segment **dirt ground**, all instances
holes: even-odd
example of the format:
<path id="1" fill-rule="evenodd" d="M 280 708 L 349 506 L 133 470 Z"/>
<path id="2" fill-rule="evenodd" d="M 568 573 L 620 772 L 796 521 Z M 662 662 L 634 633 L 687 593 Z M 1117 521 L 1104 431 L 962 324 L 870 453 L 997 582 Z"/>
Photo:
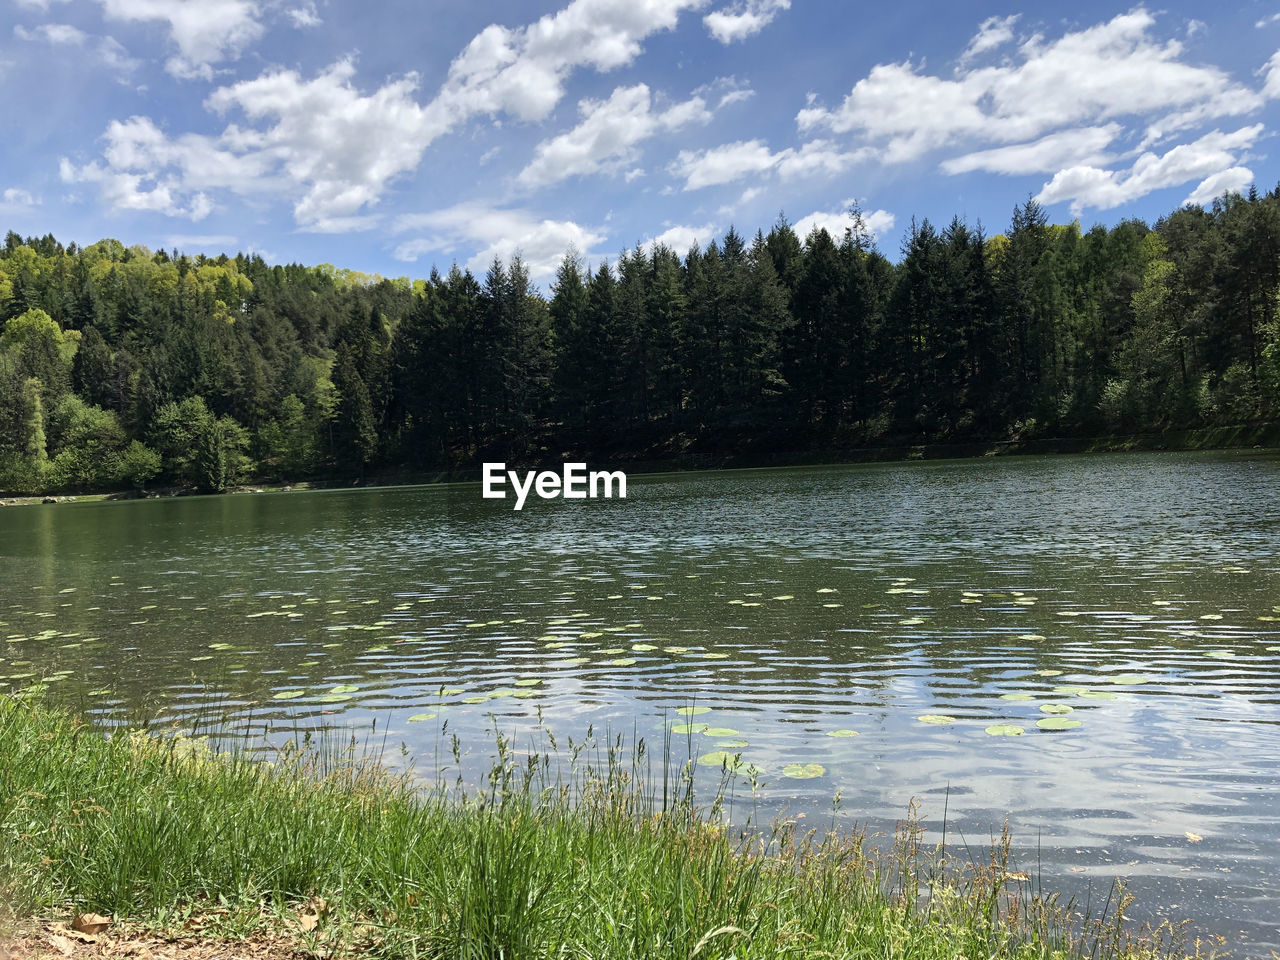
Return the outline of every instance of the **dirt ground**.
<path id="1" fill-rule="evenodd" d="M 151 936 L 109 931 L 94 934 L 77 931 L 62 922 L 33 927 L 0 937 L 0 960 L 117 960 L 122 957 L 137 960 L 287 960 L 295 960 L 302 956 L 292 942 L 282 939 L 265 939 L 229 942 L 203 938 L 168 940 Z"/>

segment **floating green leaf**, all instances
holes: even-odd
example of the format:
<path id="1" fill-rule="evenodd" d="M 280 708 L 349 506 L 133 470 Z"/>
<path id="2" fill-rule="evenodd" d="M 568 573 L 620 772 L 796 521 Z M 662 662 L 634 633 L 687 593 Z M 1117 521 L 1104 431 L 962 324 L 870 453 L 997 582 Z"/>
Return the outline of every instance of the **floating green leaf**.
<path id="1" fill-rule="evenodd" d="M 697 761 L 699 765 L 724 768 L 733 773 L 752 775 L 762 772 L 761 768 L 743 759 L 737 754 L 721 750 L 701 755 Z"/>
<path id="2" fill-rule="evenodd" d="M 917 717 L 918 721 L 926 724 L 935 725 L 945 725 L 957 722 L 957 718 L 945 715 L 925 714 Z"/>
<path id="3" fill-rule="evenodd" d="M 703 706 L 686 706 L 677 708 L 674 712 L 681 716 L 688 717 L 702 715 L 711 712 L 711 708 Z"/>
<path id="4" fill-rule="evenodd" d="M 332 694 L 332 693 L 319 698 L 319 702 L 324 703 L 336 703 L 348 701 L 352 699 L 349 695 L 343 694 Z"/>
<path id="5" fill-rule="evenodd" d="M 687 723 L 673 725 L 671 728 L 672 733 L 679 735 L 686 735 L 696 733 L 702 733 L 709 729 L 707 724 L 703 723 Z"/>
<path id="6" fill-rule="evenodd" d="M 717 737 L 722 738 L 735 737 L 739 734 L 739 730 L 725 727 L 707 727 L 701 732 L 710 737 Z"/>
<path id="7" fill-rule="evenodd" d="M 1144 675 L 1134 674 L 1121 674 L 1106 679 L 1108 683 L 1119 685 L 1138 685 L 1150 682 L 1150 678 Z"/>
<path id="8" fill-rule="evenodd" d="M 747 740 L 742 738 L 729 739 L 731 740 L 718 741 L 715 746 L 728 749 L 739 749 L 747 747 L 749 744 Z"/>
<path id="9" fill-rule="evenodd" d="M 860 735 L 856 730 L 842 728 L 826 732 L 826 736 L 836 738 L 849 738 L 856 737 Z"/>
<path id="10" fill-rule="evenodd" d="M 1040 706 L 1040 711 L 1047 714 L 1056 715 L 1065 715 L 1074 712 L 1074 708 L 1068 705 L 1055 703 L 1048 703 Z"/>
<path id="11" fill-rule="evenodd" d="M 638 661 L 634 658 L 618 658 L 611 661 L 612 666 L 626 667 L 635 665 Z"/>
<path id="12" fill-rule="evenodd" d="M 515 681 L 514 684 L 517 687 L 533 687 L 539 685 L 543 682 L 541 678 L 522 678 Z"/>
<path id="13" fill-rule="evenodd" d="M 819 778 L 826 773 L 826 769 L 822 765 L 815 763 L 801 764 L 797 762 L 784 766 L 782 773 L 786 778 L 803 780 Z"/>
<path id="14" fill-rule="evenodd" d="M 287 700 L 301 697 L 305 694 L 305 690 L 285 690 L 277 693 L 273 695 L 273 699 L 278 700 Z"/>
<path id="15" fill-rule="evenodd" d="M 1059 716 L 1046 717 L 1037 721 L 1036 725 L 1039 729 L 1054 731 L 1060 731 L 1078 728 L 1082 726 L 1081 721 Z"/>
<path id="16" fill-rule="evenodd" d="M 1011 724 L 994 724 L 985 728 L 985 732 L 989 735 L 994 736 L 1019 736 L 1024 733 L 1024 729 L 1019 726 Z"/>
<path id="17" fill-rule="evenodd" d="M 357 692 L 360 688 L 356 685 L 350 684 L 341 684 L 334 687 L 330 690 L 330 693 L 335 694 L 345 694 Z"/>
<path id="18" fill-rule="evenodd" d="M 1033 694 L 1022 692 L 1013 692 L 1011 693 L 1002 694 L 1000 698 L 1007 701 L 1014 701 L 1021 702 L 1033 700 Z"/>
<path id="19" fill-rule="evenodd" d="M 437 714 L 433 713 L 419 713 L 409 717 L 407 722 L 424 722 L 436 718 Z"/>

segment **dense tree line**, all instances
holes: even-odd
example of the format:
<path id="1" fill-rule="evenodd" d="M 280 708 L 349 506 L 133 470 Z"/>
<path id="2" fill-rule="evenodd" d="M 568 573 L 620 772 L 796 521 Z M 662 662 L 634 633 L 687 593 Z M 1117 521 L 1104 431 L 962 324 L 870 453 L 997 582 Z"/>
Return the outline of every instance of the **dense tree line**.
<path id="1" fill-rule="evenodd" d="M 519 258 L 493 264 L 482 279 L 456 267 L 423 281 L 389 280 L 329 267 L 270 266 L 257 256 L 188 257 L 105 240 L 84 248 L 9 233 L 0 256 L 0 490 L 39 491 L 168 484 L 220 491 L 254 476 L 293 479 L 560 457 L 661 459 L 699 453 L 744 458 L 911 442 L 1083 436 L 1280 419 L 1280 193 L 1225 196 L 1210 209 L 1186 206 L 1150 226 L 1136 219 L 1083 232 L 1078 224 L 1054 225 L 1031 199 L 1016 208 L 1007 233 L 991 236 L 957 218 L 942 228 L 913 221 L 896 264 L 879 252 L 854 209 L 842 237 L 818 230 L 800 238 L 784 220 L 749 240 L 734 231 L 703 249 L 636 248 L 593 268 L 569 253 L 544 298 Z"/>

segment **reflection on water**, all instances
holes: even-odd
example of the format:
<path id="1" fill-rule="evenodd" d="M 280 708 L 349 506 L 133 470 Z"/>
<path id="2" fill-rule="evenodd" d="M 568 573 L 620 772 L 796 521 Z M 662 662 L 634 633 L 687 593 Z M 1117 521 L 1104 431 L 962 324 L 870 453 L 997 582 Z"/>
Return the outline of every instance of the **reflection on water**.
<path id="1" fill-rule="evenodd" d="M 1177 454 L 1011 460 L 631 477 L 628 501 L 532 501 L 518 514 L 469 485 L 5 509 L 0 515 L 0 690 L 40 683 L 85 701 L 105 723 L 136 717 L 142 704 L 179 723 L 216 707 L 226 729 L 257 737 L 268 722 L 376 727 L 378 742 L 405 743 L 421 764 L 439 755 L 441 725 L 482 753 L 491 716 L 505 731 L 533 735 L 539 719 L 556 733 L 579 735 L 590 725 L 661 740 L 665 724 L 698 752 L 727 751 L 760 770 L 759 811 L 828 816 L 836 791 L 843 792 L 842 817 L 885 829 L 918 797 L 925 818 L 980 846 L 1009 819 L 1028 864 L 1052 886 L 1104 898 L 1112 877 L 1128 877 L 1148 912 L 1195 917 L 1197 930 L 1227 935 L 1239 956 L 1265 956 L 1280 945 L 1275 906 L 1280 890 L 1280 463 L 1271 456 Z"/>

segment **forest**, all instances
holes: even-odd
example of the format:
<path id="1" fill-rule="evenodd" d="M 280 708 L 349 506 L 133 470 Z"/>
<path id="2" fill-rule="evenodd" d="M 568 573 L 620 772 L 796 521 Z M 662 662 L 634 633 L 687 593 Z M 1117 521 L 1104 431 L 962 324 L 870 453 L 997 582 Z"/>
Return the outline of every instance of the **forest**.
<path id="1" fill-rule="evenodd" d="M 326 266 L 270 265 L 257 256 L 194 257 L 106 240 L 83 247 L 9 232 L 0 256 L 0 490 L 11 493 L 169 488 L 217 492 L 248 482 L 335 481 L 476 467 L 484 459 L 526 464 L 561 458 L 610 463 L 708 461 L 749 463 L 894 445 L 1105 436 L 1280 420 L 1280 192 L 1280 188 L 1177 209 L 1151 226 L 1133 218 L 1109 227 L 1052 224 L 1033 199 L 1016 206 L 1006 232 L 992 235 L 955 217 L 944 227 L 912 221 L 896 263 L 879 251 L 855 207 L 841 237 L 820 229 L 800 238 L 784 219 L 749 239 L 733 230 L 704 248 L 637 247 L 593 266 L 570 250 L 544 296 L 519 258 L 493 263 L 482 278 L 456 266 L 423 280 L 389 279 Z"/>

